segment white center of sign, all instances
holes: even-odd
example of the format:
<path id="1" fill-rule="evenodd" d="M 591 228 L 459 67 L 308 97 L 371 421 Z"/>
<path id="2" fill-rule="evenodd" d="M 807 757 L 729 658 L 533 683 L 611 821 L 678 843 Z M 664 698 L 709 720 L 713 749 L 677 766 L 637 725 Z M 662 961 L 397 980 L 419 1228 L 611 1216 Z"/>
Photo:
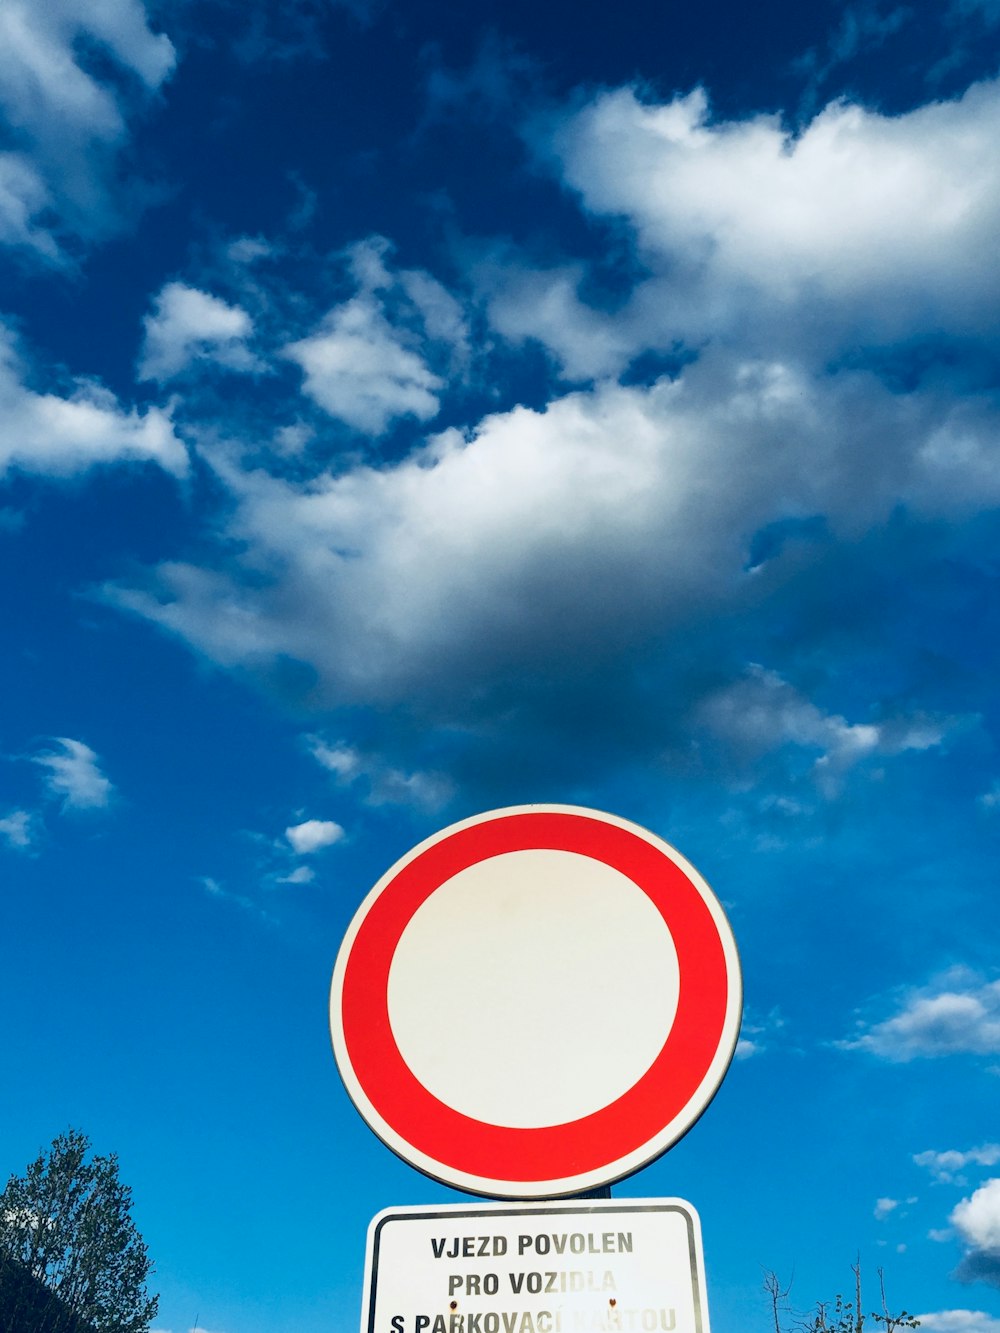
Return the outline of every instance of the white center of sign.
<path id="1" fill-rule="evenodd" d="M 565 1124 L 598 1111 L 628 1091 L 651 1066 L 667 1038 L 678 1007 L 679 973 L 675 946 L 661 914 L 635 882 L 602 862 L 576 853 L 540 849 L 505 853 L 477 863 L 441 884 L 414 914 L 398 942 L 389 973 L 388 1012 L 395 1041 L 406 1064 L 424 1087 L 446 1105 L 479 1121 L 518 1129 Z"/>

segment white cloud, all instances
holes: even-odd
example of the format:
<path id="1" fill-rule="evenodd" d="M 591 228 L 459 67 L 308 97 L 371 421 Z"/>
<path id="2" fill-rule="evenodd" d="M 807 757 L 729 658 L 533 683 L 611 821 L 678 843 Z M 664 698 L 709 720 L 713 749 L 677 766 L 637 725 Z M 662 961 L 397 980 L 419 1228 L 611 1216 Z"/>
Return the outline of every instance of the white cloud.
<path id="1" fill-rule="evenodd" d="M 468 436 L 448 430 L 391 465 L 360 465 L 303 482 L 245 470 L 219 450 L 208 454 L 234 502 L 223 536 L 236 555 L 215 569 L 179 564 L 162 566 L 149 588 L 109 589 L 110 597 L 181 635 L 218 663 L 264 670 L 280 659 L 307 663 L 318 674 L 317 700 L 325 703 L 410 704 L 461 720 L 524 685 L 525 678 L 550 679 L 584 662 L 589 670 L 630 657 L 642 645 L 685 637 L 708 615 L 751 614 L 799 563 L 804 542 L 792 542 L 747 566 L 756 533 L 794 517 L 825 514 L 829 541 L 858 538 L 906 502 L 913 513 L 931 515 L 978 507 L 1000 497 L 1000 468 L 990 458 L 994 416 L 978 404 L 957 409 L 946 396 L 912 394 L 901 400 L 863 372 L 815 378 L 792 363 L 751 362 L 714 348 L 680 378 L 645 388 L 610 385 L 566 395 L 539 412 L 520 407 L 485 418 Z M 833 766 L 876 748 L 888 755 L 939 743 L 938 723 L 905 720 L 873 729 L 833 713 L 812 719 Z M 960 431 L 980 448 L 971 464 L 934 443 Z"/>
<path id="2" fill-rule="evenodd" d="M 969 1165 L 992 1166 L 1000 1162 L 1000 1144 L 987 1143 L 967 1151 L 951 1150 L 938 1151 L 928 1150 L 914 1155 L 913 1159 L 916 1164 L 927 1168 L 935 1179 L 941 1183 L 962 1182 L 961 1173 Z"/>
<path id="3" fill-rule="evenodd" d="M 1000 215 L 1000 166 L 993 151 L 992 125 L 1000 108 L 1000 83 L 976 84 L 955 101 L 932 103 L 899 116 L 886 116 L 843 101 L 831 104 L 795 136 L 774 115 L 713 123 L 705 93 L 700 89 L 664 105 L 643 103 L 631 88 L 605 93 L 538 136 L 556 155 L 562 174 L 590 212 L 627 219 L 652 267 L 670 273 L 651 303 L 647 289 L 626 316 L 647 329 L 656 322 L 661 344 L 672 336 L 695 342 L 721 332 L 737 334 L 744 347 L 810 344 L 822 349 L 848 335 L 856 343 L 910 335 L 917 329 L 981 332 L 990 327 L 1000 275 L 982 275 L 975 256 L 987 252 Z"/>
<path id="4" fill-rule="evenodd" d="M 919 1314 L 920 1326 L 929 1333 L 1000 1333 L 1000 1319 L 982 1311 L 963 1309 L 953 1309 Z"/>
<path id="5" fill-rule="evenodd" d="M 740 1038 L 737 1043 L 734 1054 L 734 1058 L 740 1061 L 748 1059 L 760 1054 L 763 1048 L 755 1041 L 743 1038 Z"/>
<path id="6" fill-rule="evenodd" d="M 185 1333 L 209 1333 L 211 1331 L 200 1326 L 192 1326 L 191 1328 L 185 1331 Z M 152 1329 L 149 1333 L 171 1333 L 171 1330 L 157 1329 Z"/>
<path id="7" fill-rule="evenodd" d="M 949 1219 L 968 1249 L 954 1275 L 961 1281 L 983 1281 L 1000 1288 L 1000 1178 L 989 1179 L 969 1197 L 962 1200 L 953 1210 Z"/>
<path id="8" fill-rule="evenodd" d="M 33 757 L 33 762 L 46 770 L 46 785 L 51 796 L 62 800 L 64 809 L 93 809 L 109 805 L 114 789 L 110 781 L 100 770 L 96 753 L 82 741 L 66 738 L 55 738 L 56 749 L 41 752 Z"/>
<path id="9" fill-rule="evenodd" d="M 592 214 L 610 219 L 634 240 L 646 275 L 623 294 L 592 306 L 580 295 L 593 272 L 584 264 L 565 263 L 539 270 L 502 246 L 475 271 L 495 329 L 511 342 L 537 338 L 571 379 L 618 375 L 641 351 L 702 347 L 710 338 L 731 341 L 748 355 L 797 356 L 815 365 L 826 365 L 839 354 L 918 335 L 992 335 L 991 315 L 1000 291 L 996 273 L 982 282 L 974 256 L 985 251 L 1000 219 L 1000 169 L 992 152 L 992 128 L 1000 102 L 1000 82 L 984 82 L 953 101 L 932 103 L 900 116 L 886 116 L 843 100 L 832 103 L 795 134 L 774 114 L 713 121 L 707 94 L 701 87 L 664 105 L 642 100 L 633 87 L 606 92 L 568 113 L 548 115 L 531 132 L 534 145 Z"/>
<path id="10" fill-rule="evenodd" d="M 10 848 L 24 850 L 31 846 L 35 838 L 35 820 L 32 814 L 23 810 L 14 810 L 0 818 L 0 836 Z"/>
<path id="11" fill-rule="evenodd" d="M 373 297 L 361 295 L 332 310 L 317 333 L 287 346 L 284 353 L 305 371 L 304 390 L 324 410 L 360 432 L 375 436 L 383 434 L 394 419 L 410 415 L 424 422 L 437 414 L 443 381 L 431 371 L 404 332 L 390 326 Z"/>
<path id="12" fill-rule="evenodd" d="M 88 239 L 104 236 L 124 219 L 118 199 L 117 155 L 128 139 L 127 117 L 158 90 L 173 68 L 176 54 L 167 36 L 152 32 L 141 0 L 98 0 L 83 7 L 73 0 L 6 0 L 0 8 L 0 118 L 5 119 L 15 150 L 0 157 L 0 242 L 27 246 L 49 261 L 63 258 L 61 242 L 65 233 Z M 129 92 L 113 85 L 97 72 L 103 60 L 132 75 Z M 57 220 L 53 227 L 46 215 L 54 210 Z"/>
<path id="13" fill-rule="evenodd" d="M 305 855 L 334 844 L 344 836 L 344 829 L 334 821 L 311 819 L 285 829 L 285 836 L 296 854 Z"/>
<path id="14" fill-rule="evenodd" d="M 1000 1255 L 1000 1179 L 995 1178 L 986 1182 L 968 1198 L 963 1200 L 953 1209 L 949 1220 L 970 1248 L 994 1252 Z"/>
<path id="15" fill-rule="evenodd" d="M 310 867 L 305 865 L 301 865 L 296 868 L 286 875 L 277 877 L 276 882 L 282 884 L 300 884 L 311 883 L 315 878 L 315 871 Z"/>
<path id="16" fill-rule="evenodd" d="M 64 477 L 78 475 L 95 465 L 116 462 L 151 461 L 180 477 L 188 470 L 187 452 L 175 433 L 167 413 L 153 407 L 144 413 L 123 410 L 110 391 L 90 381 L 78 381 L 69 396 L 35 391 L 26 384 L 28 371 L 18 356 L 14 335 L 0 322 L 0 474 L 11 468 L 42 475 Z"/>
<path id="17" fill-rule="evenodd" d="M 506 339 L 515 344 L 534 338 L 551 352 L 569 379 L 591 379 L 618 373 L 627 366 L 653 330 L 640 313 L 642 287 L 633 296 L 627 308 L 614 315 L 587 306 L 578 294 L 585 272 L 583 265 L 570 265 L 543 271 L 529 269 L 515 256 L 504 250 L 476 268 L 477 283 L 487 296 L 491 325 Z"/>
<path id="18" fill-rule="evenodd" d="M 878 1220 L 883 1220 L 889 1216 L 899 1205 L 899 1201 L 888 1197 L 880 1197 L 876 1202 L 874 1209 L 874 1217 Z"/>
<path id="19" fill-rule="evenodd" d="M 351 782 L 364 771 L 362 756 L 358 750 L 343 742 L 330 744 L 318 737 L 308 737 L 308 748 L 318 762 L 341 781 L 347 783 Z"/>
<path id="20" fill-rule="evenodd" d="M 439 369 L 460 372 L 468 358 L 468 328 L 462 307 L 436 279 L 422 270 L 391 271 L 388 262 L 392 246 L 383 238 L 375 236 L 349 247 L 342 256 L 358 289 L 356 296 L 331 309 L 317 331 L 284 347 L 284 354 L 305 371 L 304 390 L 324 411 L 360 432 L 373 436 L 382 435 L 396 419 L 408 417 L 425 422 L 436 416 L 446 381 L 430 364 L 430 358 L 441 364 Z"/>
<path id="21" fill-rule="evenodd" d="M 385 462 L 339 456 L 335 469 L 321 471 L 322 448 L 304 449 L 303 402 L 285 431 L 267 428 L 273 449 L 204 446 L 230 503 L 220 510 L 217 551 L 200 565 L 172 562 L 107 597 L 176 634 L 214 662 L 307 694 L 310 707 L 370 706 L 458 736 L 540 746 L 543 725 L 568 736 L 571 715 L 599 718 L 611 749 L 751 758 L 782 752 L 770 766 L 806 769 L 821 793 L 833 796 L 858 768 L 941 746 L 959 724 L 893 705 L 894 683 L 870 700 L 859 693 L 878 673 L 823 670 L 823 644 L 831 635 L 870 662 L 890 649 L 852 560 L 891 549 L 901 570 L 921 544 L 920 525 L 980 513 L 1000 502 L 997 401 L 988 392 L 956 395 L 945 371 L 908 390 L 840 355 L 901 334 L 977 333 L 993 318 L 1000 276 L 979 273 L 1000 216 L 1000 171 L 993 145 L 999 86 L 988 84 L 896 118 L 837 103 L 792 138 L 774 117 L 712 122 L 703 96 L 644 106 L 631 89 L 602 95 L 537 132 L 589 212 L 607 217 L 633 247 L 639 280 L 600 310 L 583 299 L 596 274 L 584 263 L 561 263 L 540 276 L 507 252 L 478 266 L 495 323 L 511 340 L 539 336 L 572 376 L 597 382 L 535 410 L 517 406 L 423 440 Z M 289 335 L 283 352 L 303 369 L 305 395 L 353 429 L 377 436 L 403 418 L 430 422 L 469 354 L 467 321 L 452 297 L 427 274 L 391 271 L 386 243 L 374 237 L 342 255 L 354 287 L 318 328 Z M 433 800 L 400 746 L 382 760 L 341 752 L 338 779 L 368 785 L 372 799 Z M 783 594 L 822 576 L 832 586 L 845 567 L 855 575 L 824 624 L 806 627 L 809 644 L 770 631 Z M 698 359 L 648 385 L 609 382 L 638 352 L 673 352 L 679 342 Z"/>
<path id="22" fill-rule="evenodd" d="M 932 1058 L 961 1053 L 983 1055 L 1000 1053 L 1000 981 L 984 983 L 959 975 L 953 984 L 944 988 L 917 992 L 909 996 L 898 1013 L 861 1031 L 858 1035 L 841 1043 L 842 1048 L 861 1050 L 894 1062 L 907 1062 L 916 1058 Z"/>
<path id="23" fill-rule="evenodd" d="M 155 299 L 153 312 L 144 318 L 145 340 L 139 367 L 139 378 L 162 383 L 182 373 L 198 362 L 210 362 L 241 373 L 260 370 L 262 365 L 247 348 L 247 341 L 253 334 L 253 321 L 242 308 L 228 304 L 216 296 L 178 282 L 171 282 L 164 287 Z"/>

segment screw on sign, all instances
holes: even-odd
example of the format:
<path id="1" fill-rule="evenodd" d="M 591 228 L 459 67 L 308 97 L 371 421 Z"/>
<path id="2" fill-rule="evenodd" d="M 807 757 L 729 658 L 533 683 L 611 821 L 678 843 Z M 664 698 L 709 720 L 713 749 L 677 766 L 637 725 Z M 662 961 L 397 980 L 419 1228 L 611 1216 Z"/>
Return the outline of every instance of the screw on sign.
<path id="1" fill-rule="evenodd" d="M 384 1143 L 415 1167 L 456 1188 L 499 1198 L 557 1198 L 597 1188 L 642 1168 L 679 1139 L 701 1115 L 723 1079 L 735 1049 L 741 1016 L 741 979 L 736 944 L 722 907 L 700 875 L 674 848 L 645 829 L 606 813 L 571 806 L 529 805 L 492 811 L 452 825 L 418 845 L 387 872 L 363 901 L 346 934 L 334 968 L 330 1014 L 334 1052 L 346 1089 L 363 1117 Z"/>

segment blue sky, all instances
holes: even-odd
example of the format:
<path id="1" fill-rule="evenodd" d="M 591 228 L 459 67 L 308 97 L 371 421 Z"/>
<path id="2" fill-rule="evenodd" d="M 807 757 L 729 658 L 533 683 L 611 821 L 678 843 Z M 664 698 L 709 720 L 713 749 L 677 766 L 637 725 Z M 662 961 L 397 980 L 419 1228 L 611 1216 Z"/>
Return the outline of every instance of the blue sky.
<path id="1" fill-rule="evenodd" d="M 339 939 L 362 896 L 398 855 L 444 824 L 496 806 L 544 801 L 606 808 L 669 839 L 699 868 L 728 908 L 745 965 L 746 1011 L 740 1055 L 707 1115 L 679 1146 L 615 1192 L 688 1198 L 702 1212 L 712 1320 L 721 1333 L 766 1321 L 761 1266 L 791 1279 L 799 1308 L 844 1289 L 855 1254 L 932 1333 L 998 1333 L 1000 1325 L 1000 914 L 995 903 L 1000 791 L 997 607 L 1000 9 L 994 0 L 839 4 L 442 4 L 411 0 L 1 1 L 0 32 L 0 541 L 5 557 L 0 751 L 0 1010 L 5 1014 L 0 1174 L 16 1170 L 69 1124 L 118 1155 L 157 1268 L 161 1331 L 312 1333 L 356 1327 L 366 1222 L 381 1207 L 460 1198 L 394 1159 L 369 1133 L 341 1090 L 326 1037 L 326 991 Z"/>

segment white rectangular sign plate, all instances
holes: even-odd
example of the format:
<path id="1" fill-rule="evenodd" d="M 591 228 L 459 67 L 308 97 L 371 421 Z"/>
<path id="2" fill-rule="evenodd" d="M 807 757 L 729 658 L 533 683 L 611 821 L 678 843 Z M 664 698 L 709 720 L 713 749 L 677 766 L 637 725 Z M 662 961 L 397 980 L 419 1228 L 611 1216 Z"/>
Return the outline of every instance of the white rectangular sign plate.
<path id="1" fill-rule="evenodd" d="M 368 1236 L 361 1333 L 709 1333 L 700 1224 L 693 1206 L 679 1199 L 637 1200 L 469 1206 L 405 1207 L 384 1210 L 372 1220 Z"/>

